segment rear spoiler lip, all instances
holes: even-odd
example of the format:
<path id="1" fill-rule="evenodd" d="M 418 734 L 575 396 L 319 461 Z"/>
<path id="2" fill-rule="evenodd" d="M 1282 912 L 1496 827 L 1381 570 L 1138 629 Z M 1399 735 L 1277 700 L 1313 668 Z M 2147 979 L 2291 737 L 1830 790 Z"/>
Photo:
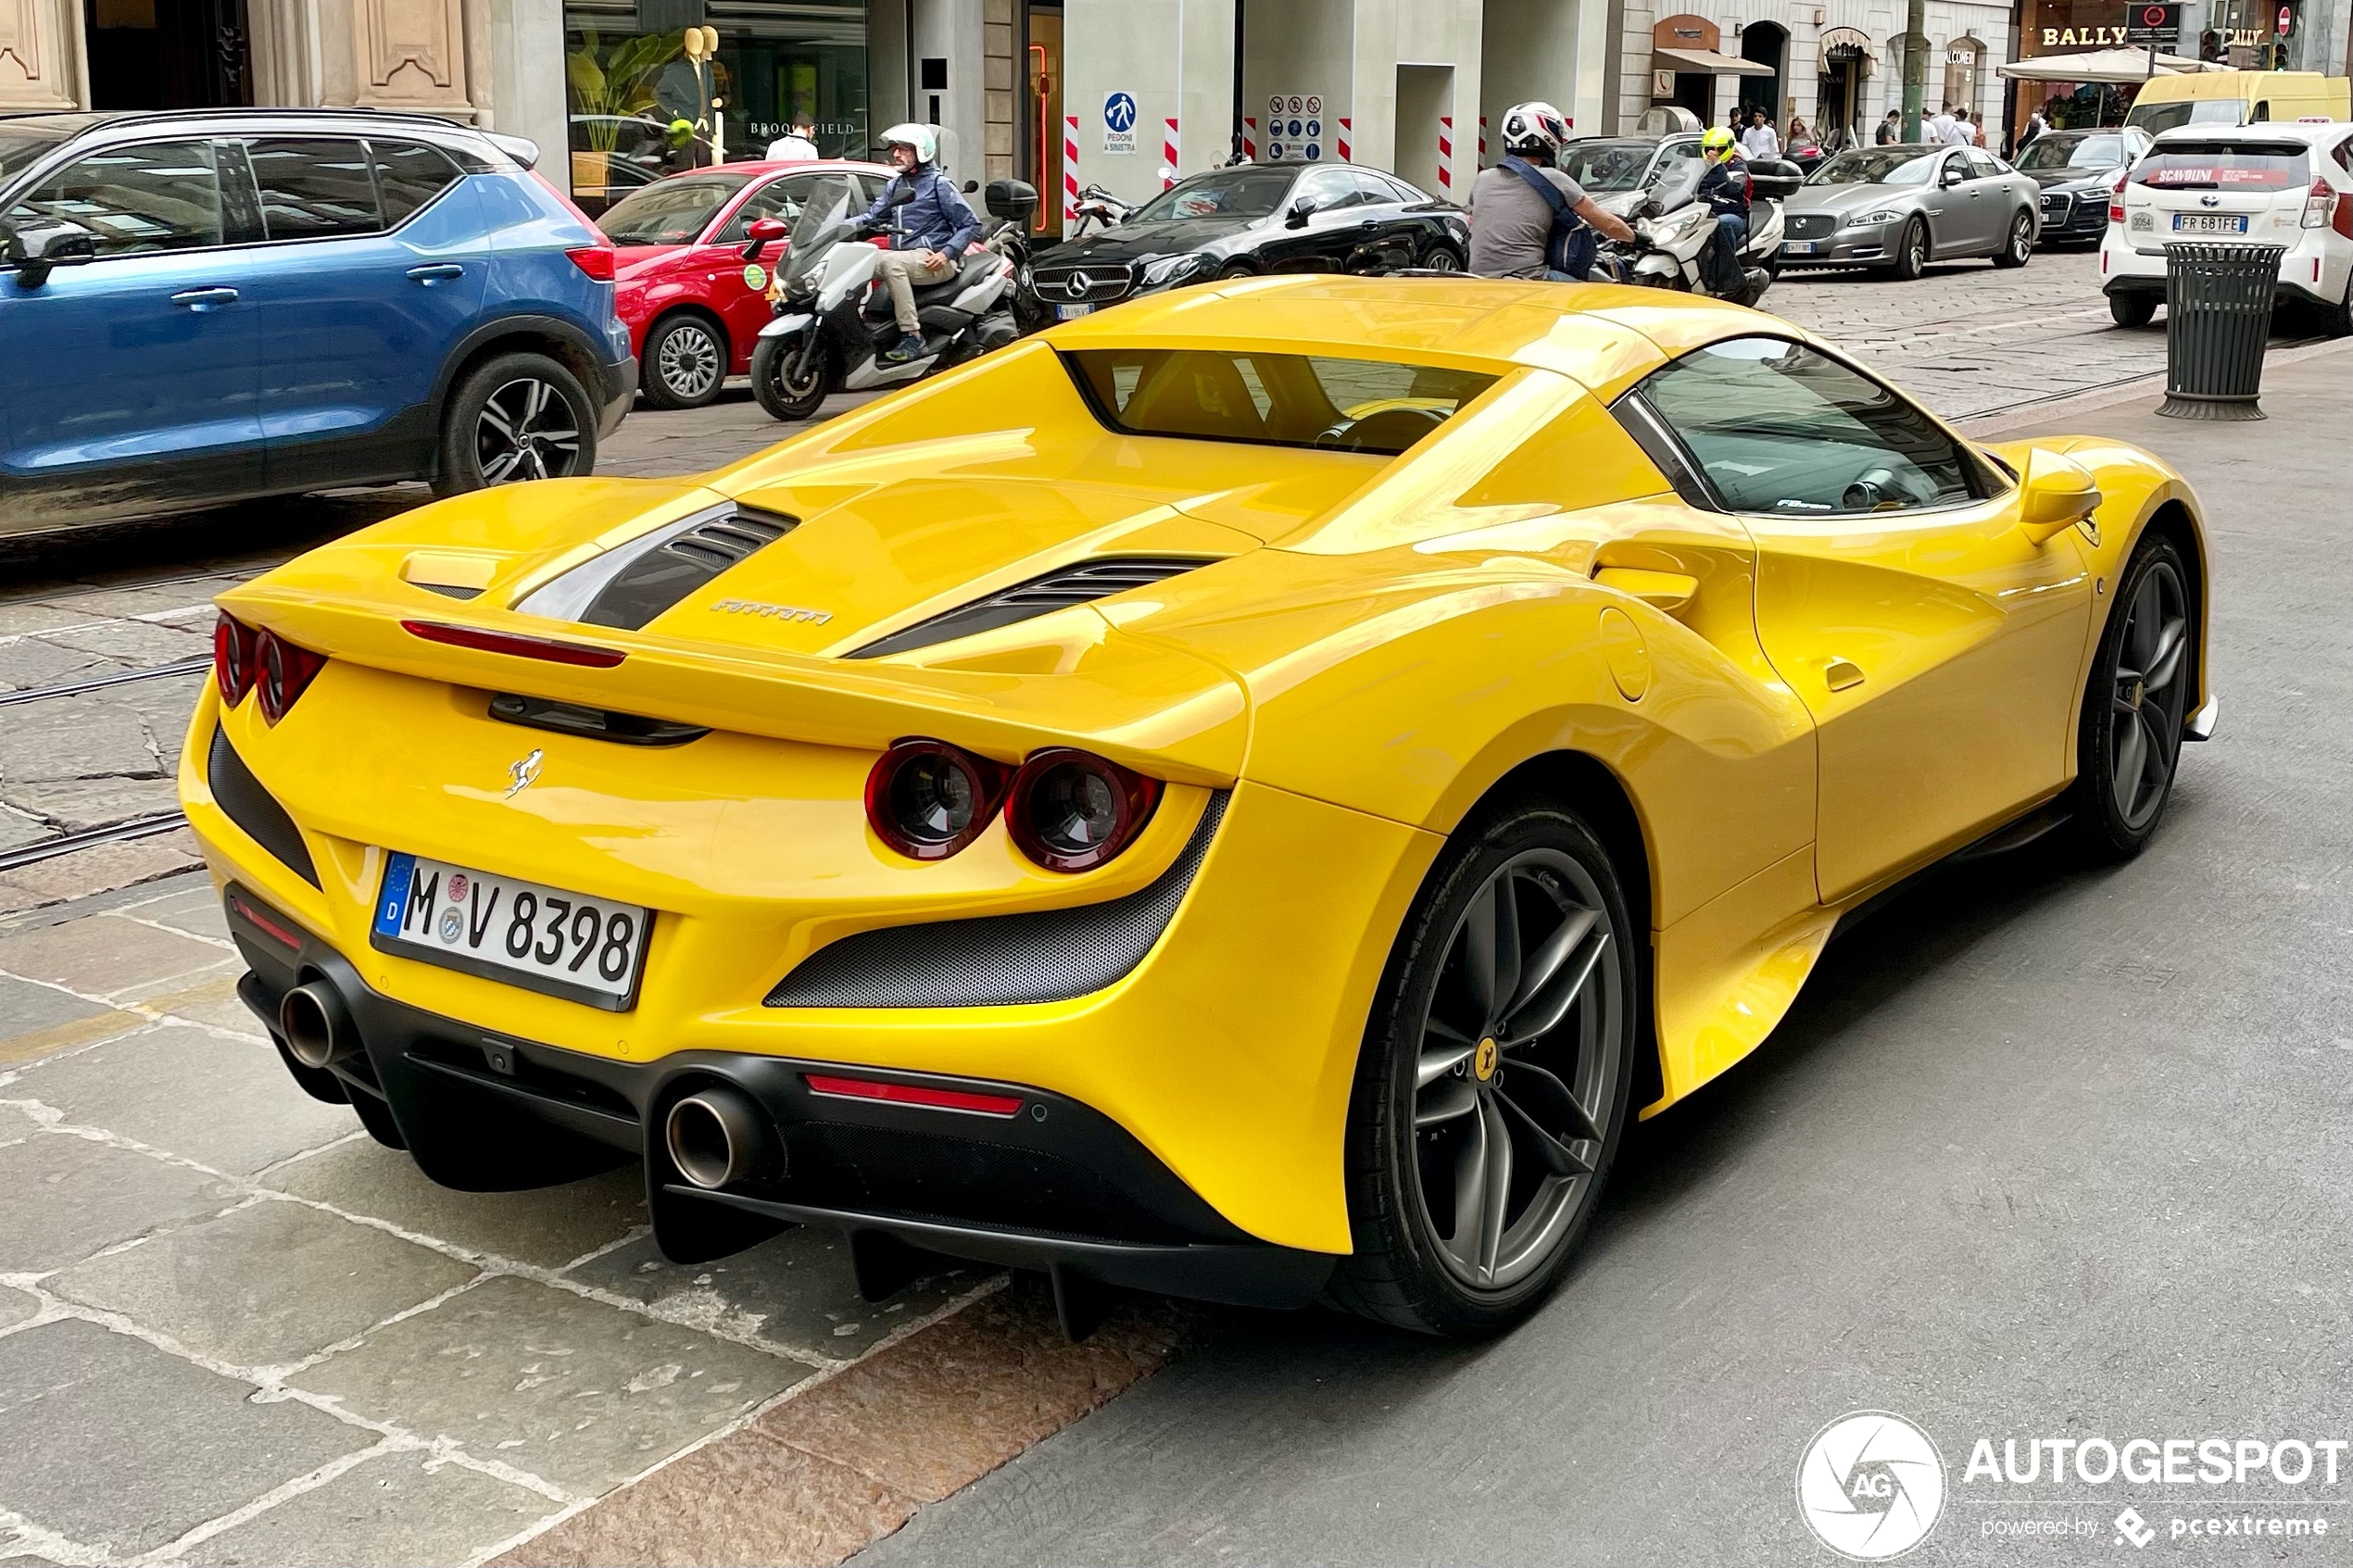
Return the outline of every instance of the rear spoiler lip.
<path id="1" fill-rule="evenodd" d="M 535 169 L 541 157 L 539 145 L 529 138 L 494 132 L 482 132 L 482 135 L 501 152 L 516 162 L 526 172 Z"/>
<path id="2" fill-rule="evenodd" d="M 425 641 L 401 628 L 416 613 L 375 599 L 280 590 L 257 583 L 220 596 L 221 608 L 336 660 L 484 692 L 512 692 L 786 741 L 879 752 L 911 735 L 937 735 L 1012 764 L 1048 746 L 1076 745 L 1170 783 L 1229 788 L 1239 776 L 1251 728 L 1248 698 L 1239 680 L 1199 656 L 1107 628 L 1113 668 L 1069 675 L 1009 674 L 924 669 L 700 644 L 643 633 L 567 625 L 564 640 L 617 650 L 627 657 L 610 669 L 590 669 Z M 433 621 L 491 633 L 546 638 L 550 623 L 495 609 L 454 616 L 452 605 L 434 607 Z M 1159 677 L 1140 694 L 1122 675 L 1137 670 L 1189 672 L 1193 679 Z"/>

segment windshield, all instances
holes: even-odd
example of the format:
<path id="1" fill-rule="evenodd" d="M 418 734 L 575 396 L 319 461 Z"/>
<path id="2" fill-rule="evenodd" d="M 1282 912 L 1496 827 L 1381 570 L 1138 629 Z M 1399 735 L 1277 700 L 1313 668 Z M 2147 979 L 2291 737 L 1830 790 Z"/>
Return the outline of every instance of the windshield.
<path id="1" fill-rule="evenodd" d="M 1899 145 L 1868 150 L 1853 150 L 1840 154 L 1818 168 L 1807 182 L 1812 185 L 1880 184 L 1897 186 L 1926 185 L 1937 166 L 1942 151 L 1915 145 Z"/>
<path id="2" fill-rule="evenodd" d="M 2124 139 L 2112 134 L 2070 138 L 2046 136 L 2034 142 L 2020 156 L 2015 167 L 2023 171 L 2047 171 L 2064 169 L 2111 169 L 2129 160 Z"/>
<path id="3" fill-rule="evenodd" d="M 1273 353 L 1163 349 L 1104 349 L 1063 355 L 1102 422 L 1123 433 L 1396 455 L 1414 445 L 1494 383 L 1494 375 L 1424 365 Z"/>
<path id="4" fill-rule="evenodd" d="M 1204 218 L 1257 219 L 1271 216 L 1278 209 L 1295 177 L 1289 169 L 1243 167 L 1205 172 L 1180 182 L 1151 201 L 1128 220 L 1129 225 Z"/>
<path id="5" fill-rule="evenodd" d="M 598 221 L 605 233 L 617 245 L 650 245 L 689 244 L 696 240 L 718 213 L 748 182 L 750 175 L 711 174 L 661 181 L 630 194 L 608 210 Z"/>
<path id="6" fill-rule="evenodd" d="M 1634 189 L 1641 182 L 1655 155 L 1656 144 L 1645 141 L 1575 143 L 1564 149 L 1555 165 L 1589 193 L 1606 194 Z"/>
<path id="7" fill-rule="evenodd" d="M 2133 107 L 2127 115 L 2125 124 L 2153 134 L 2187 124 L 2236 126 L 2245 123 L 2248 106 L 2238 98 L 2151 104 Z"/>
<path id="8" fill-rule="evenodd" d="M 23 123 L 10 124 L 0 122 L 0 183 L 21 172 L 69 133 L 69 128 Z"/>
<path id="9" fill-rule="evenodd" d="M 812 273 L 831 248 L 852 232 L 849 221 L 853 194 L 849 182 L 831 182 L 830 193 L 821 186 L 801 207 L 789 237 L 784 283 L 788 291 L 801 278 Z"/>

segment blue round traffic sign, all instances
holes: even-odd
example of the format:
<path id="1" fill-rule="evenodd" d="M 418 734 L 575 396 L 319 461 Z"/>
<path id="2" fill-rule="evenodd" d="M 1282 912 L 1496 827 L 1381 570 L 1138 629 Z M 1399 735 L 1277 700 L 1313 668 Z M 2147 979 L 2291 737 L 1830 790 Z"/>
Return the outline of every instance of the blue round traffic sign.
<path id="1" fill-rule="evenodd" d="M 1310 118 L 1305 124 L 1305 134 L 1312 139 L 1321 135 L 1320 121 Z"/>
<path id="2" fill-rule="evenodd" d="M 1320 157 L 1320 149 L 1318 144 L 1311 142 L 1306 144 L 1304 157 L 1309 161 L 1317 161 Z"/>
<path id="3" fill-rule="evenodd" d="M 1288 133 L 1293 137 L 1299 137 L 1302 132 L 1302 121 L 1294 118 L 1288 122 Z"/>
<path id="4" fill-rule="evenodd" d="M 1136 101 L 1130 94 L 1124 92 L 1114 92 L 1108 94 L 1104 102 L 1103 118 L 1107 129 L 1114 132 L 1126 132 L 1133 130 L 1138 117 Z"/>
<path id="5" fill-rule="evenodd" d="M 1268 161 L 1281 161 L 1284 157 L 1284 144 L 1278 142 L 1270 144 L 1267 149 Z"/>

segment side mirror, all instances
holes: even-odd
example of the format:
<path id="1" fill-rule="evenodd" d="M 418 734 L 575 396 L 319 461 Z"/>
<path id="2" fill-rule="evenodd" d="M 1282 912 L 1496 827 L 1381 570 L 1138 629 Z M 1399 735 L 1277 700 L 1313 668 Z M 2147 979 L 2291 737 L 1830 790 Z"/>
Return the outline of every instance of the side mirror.
<path id="1" fill-rule="evenodd" d="M 2033 543 L 2042 544 L 2092 515 L 2104 499 L 2090 470 L 2064 454 L 2040 447 L 2032 450 L 2024 475 L 2020 506 L 2020 528 Z"/>
<path id="2" fill-rule="evenodd" d="M 69 221 L 50 220 L 10 228 L 0 249 L 0 257 L 16 267 L 18 287 L 30 291 L 44 286 L 56 266 L 83 264 L 97 258 L 96 237 L 85 229 Z"/>
<path id="3" fill-rule="evenodd" d="M 1633 206 L 1628 214 L 1629 220 L 1640 220 L 1658 217 L 1663 209 L 1661 199 L 1655 191 L 1642 195 Z"/>
<path id="4" fill-rule="evenodd" d="M 1311 198 L 1302 197 L 1292 203 L 1286 215 L 1286 226 L 1294 228 L 1302 226 L 1317 208 Z"/>
<path id="5" fill-rule="evenodd" d="M 787 238 L 789 227 L 778 219 L 763 218 L 751 221 L 747 230 L 748 243 L 742 253 L 742 258 L 748 262 L 758 262 L 767 244 Z"/>
<path id="6" fill-rule="evenodd" d="M 1940 180 L 1940 187 L 1947 189 L 1953 188 L 1965 182 L 1968 177 L 1966 171 L 1958 168 L 1948 166 L 1944 171 Z"/>
<path id="7" fill-rule="evenodd" d="M 979 189 L 978 182 L 974 180 L 967 180 L 961 188 L 963 194 L 968 194 L 976 193 Z"/>

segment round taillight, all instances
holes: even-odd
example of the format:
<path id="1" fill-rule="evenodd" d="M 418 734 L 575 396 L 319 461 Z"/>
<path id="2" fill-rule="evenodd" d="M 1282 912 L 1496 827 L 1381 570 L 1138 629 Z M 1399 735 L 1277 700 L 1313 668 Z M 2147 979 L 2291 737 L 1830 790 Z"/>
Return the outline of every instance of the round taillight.
<path id="1" fill-rule="evenodd" d="M 1155 808 L 1164 786 L 1158 782 L 1084 751 L 1059 747 L 1032 756 L 1015 776 L 1007 805 L 1007 826 L 1017 847 L 1037 864 L 1055 872 L 1076 872 L 1104 864 L 1121 853 L 1139 834 Z"/>
<path id="2" fill-rule="evenodd" d="M 217 621 L 214 636 L 214 669 L 222 708 L 236 708 L 253 685 L 256 672 L 254 642 L 256 637 L 252 630 L 223 612 Z"/>
<path id="3" fill-rule="evenodd" d="M 864 794 L 870 825 L 890 848 L 913 859 L 944 859 L 969 845 L 992 821 L 1004 797 L 1008 768 L 937 740 L 911 739 L 895 744 L 871 769 Z"/>
<path id="4" fill-rule="evenodd" d="M 254 680 L 258 703 L 266 720 L 273 725 L 281 721 L 326 663 L 322 657 L 289 643 L 265 628 L 253 633 L 255 675 Z"/>

